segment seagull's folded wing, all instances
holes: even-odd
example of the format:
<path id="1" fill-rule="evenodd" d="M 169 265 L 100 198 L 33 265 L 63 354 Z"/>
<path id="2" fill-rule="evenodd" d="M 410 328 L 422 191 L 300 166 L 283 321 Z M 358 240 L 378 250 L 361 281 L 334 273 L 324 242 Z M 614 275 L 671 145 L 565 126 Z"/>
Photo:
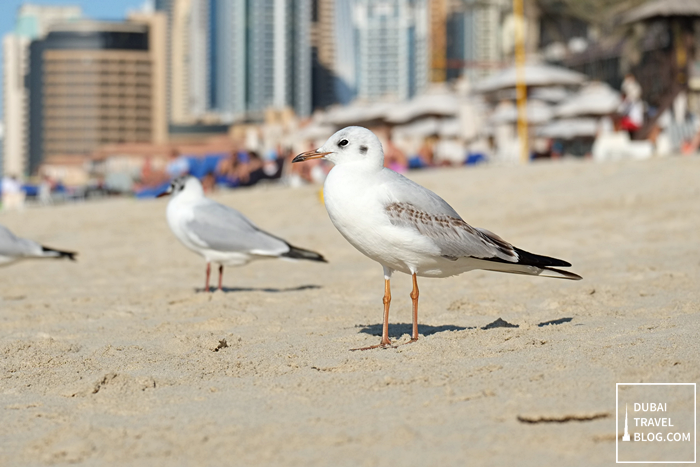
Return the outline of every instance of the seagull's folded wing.
<path id="1" fill-rule="evenodd" d="M 187 223 L 187 230 L 192 241 L 204 248 L 220 251 L 246 253 L 267 256 L 278 256 L 289 251 L 289 247 L 286 242 L 259 229 L 243 215 L 237 211 L 227 206 L 214 202 L 195 206 L 193 219 Z"/>
<path id="2" fill-rule="evenodd" d="M 496 258 L 510 262 L 518 262 L 518 256 L 512 245 L 496 235 L 484 229 L 475 228 L 466 223 L 449 204 L 433 192 L 404 177 L 392 180 L 389 196 L 390 201 L 386 203 L 385 209 L 390 221 L 394 225 L 415 229 L 421 234 L 431 239 L 439 249 L 441 255 L 449 259 L 468 257 L 487 259 Z"/>
<path id="3" fill-rule="evenodd" d="M 393 225 L 416 229 L 420 234 L 429 238 L 435 243 L 443 257 L 454 260 L 464 257 L 468 257 L 485 259 L 498 258 L 506 261 L 517 262 L 519 258 L 511 245 L 496 235 L 483 229 L 474 228 L 458 217 L 454 217 L 443 214 L 435 214 L 421 210 L 411 203 L 392 203 L 386 206 L 386 211 Z"/>

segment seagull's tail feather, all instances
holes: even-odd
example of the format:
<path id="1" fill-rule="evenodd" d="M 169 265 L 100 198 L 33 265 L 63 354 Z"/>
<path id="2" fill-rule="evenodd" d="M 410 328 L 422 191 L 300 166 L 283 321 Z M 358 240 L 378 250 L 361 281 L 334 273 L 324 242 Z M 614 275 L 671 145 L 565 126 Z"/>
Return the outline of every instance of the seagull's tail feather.
<path id="1" fill-rule="evenodd" d="M 299 259 L 315 261 L 324 262 L 328 262 L 321 254 L 308 250 L 296 247 L 288 244 L 290 250 L 280 256 L 293 259 Z"/>
<path id="2" fill-rule="evenodd" d="M 491 264 L 485 264 L 480 268 L 486 270 L 516 274 L 531 275 L 538 275 L 544 277 L 574 280 L 581 280 L 582 277 L 574 273 L 558 269 L 553 266 L 566 267 L 572 266 L 569 262 L 555 258 L 535 254 L 513 247 L 518 256 L 518 262 L 514 263 L 498 258 L 488 258 L 480 259 Z"/>
<path id="3" fill-rule="evenodd" d="M 574 273 L 554 268 L 548 267 L 544 267 L 538 275 L 545 277 L 573 280 L 581 280 L 582 277 Z"/>
<path id="4" fill-rule="evenodd" d="M 518 255 L 519 259 L 518 264 L 533 266 L 540 270 L 535 274 L 545 277 L 575 280 L 581 280 L 582 277 L 574 273 L 554 268 L 553 266 L 566 267 L 572 266 L 569 262 L 559 259 L 527 252 L 516 247 L 513 248 Z"/>
<path id="5" fill-rule="evenodd" d="M 67 258 L 72 261 L 76 261 L 75 256 L 79 253 L 75 252 L 64 251 L 42 246 L 42 252 L 44 257 L 57 258 Z"/>
<path id="6" fill-rule="evenodd" d="M 495 261 L 489 265 L 485 265 L 479 268 L 482 269 L 497 272 L 501 272 L 513 274 L 531 275 L 535 275 L 543 277 L 563 279 L 574 280 L 581 280 L 582 277 L 574 273 L 550 267 L 541 267 L 515 263 L 510 263 Z"/>

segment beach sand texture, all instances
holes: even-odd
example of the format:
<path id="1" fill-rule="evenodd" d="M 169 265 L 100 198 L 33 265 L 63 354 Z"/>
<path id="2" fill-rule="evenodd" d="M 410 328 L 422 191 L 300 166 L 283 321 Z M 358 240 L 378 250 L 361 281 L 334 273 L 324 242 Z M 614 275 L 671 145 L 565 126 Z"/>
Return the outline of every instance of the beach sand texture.
<path id="1" fill-rule="evenodd" d="M 165 200 L 139 201 L 126 198 L 0 213 L 0 222 L 16 233 L 53 247 L 80 251 L 78 261 L 28 261 L 0 270 L 0 465 L 278 465 L 283 466 L 610 465 L 615 462 L 615 382 L 699 382 L 700 373 L 700 158 L 676 158 L 597 164 L 586 162 L 543 163 L 510 167 L 493 166 L 412 172 L 409 177 L 440 194 L 472 225 L 487 228 L 525 250 L 569 260 L 584 280 L 577 282 L 476 271 L 447 279 L 420 279 L 420 342 L 389 349 L 351 353 L 348 349 L 378 343 L 381 330 L 383 284 L 381 267 L 350 247 L 330 223 L 315 186 L 297 189 L 275 186 L 216 193 L 214 198 L 243 212 L 263 228 L 300 247 L 320 251 L 330 263 L 266 261 L 224 271 L 225 293 L 203 294 L 204 260 L 182 247 L 165 224 Z M 400 344 L 410 339 L 410 276 L 394 274 L 389 335 Z M 483 329 L 500 318 L 519 327 Z"/>

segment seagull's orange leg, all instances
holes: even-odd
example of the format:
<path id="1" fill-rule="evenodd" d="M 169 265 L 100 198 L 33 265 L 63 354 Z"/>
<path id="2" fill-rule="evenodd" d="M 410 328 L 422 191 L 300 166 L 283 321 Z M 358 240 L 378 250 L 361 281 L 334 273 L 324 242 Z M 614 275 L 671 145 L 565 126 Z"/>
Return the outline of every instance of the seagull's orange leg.
<path id="1" fill-rule="evenodd" d="M 390 304 L 391 300 L 390 283 L 390 279 L 385 278 L 385 293 L 383 298 L 384 312 L 382 338 L 380 343 L 376 345 L 361 348 L 351 349 L 352 351 L 359 350 L 368 350 L 376 348 L 383 348 L 387 346 L 391 346 L 391 342 L 388 335 L 388 325 Z"/>
<path id="2" fill-rule="evenodd" d="M 412 302 L 413 325 L 412 334 L 412 338 L 410 342 L 414 342 L 418 340 L 418 305 L 419 291 L 417 283 L 417 277 L 416 273 L 412 273 L 413 289 L 410 295 Z"/>
<path id="3" fill-rule="evenodd" d="M 223 268 L 223 265 L 220 265 L 219 268 L 219 277 L 218 290 L 221 291 L 222 289 Z"/>
<path id="4" fill-rule="evenodd" d="M 211 271 L 210 263 L 208 262 L 207 261 L 206 272 L 206 279 L 205 283 L 204 292 L 208 292 L 209 290 L 210 273 Z"/>
<path id="5" fill-rule="evenodd" d="M 385 293 L 383 299 L 384 309 L 383 324 L 382 339 L 380 345 L 390 345 L 391 343 L 388 334 L 388 329 L 389 313 L 391 298 L 390 283 L 390 279 L 385 279 Z"/>

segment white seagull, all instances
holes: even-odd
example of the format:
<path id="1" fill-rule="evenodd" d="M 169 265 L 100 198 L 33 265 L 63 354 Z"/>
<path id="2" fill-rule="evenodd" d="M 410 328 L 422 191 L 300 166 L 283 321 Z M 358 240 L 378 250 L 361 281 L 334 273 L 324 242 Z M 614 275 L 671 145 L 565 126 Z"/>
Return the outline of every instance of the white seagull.
<path id="1" fill-rule="evenodd" d="M 59 250 L 43 246 L 33 240 L 17 237 L 8 229 L 0 224 L 0 266 L 5 266 L 23 259 L 66 258 L 75 261 L 75 256 L 78 253 Z"/>
<path id="2" fill-rule="evenodd" d="M 577 274 L 553 268 L 571 266 L 566 261 L 530 253 L 517 248 L 488 230 L 473 227 L 466 223 L 450 205 L 436 194 L 399 174 L 383 166 L 384 156 L 381 142 L 370 130 L 360 127 L 348 127 L 334 133 L 321 148 L 297 155 L 292 162 L 322 158 L 335 164 L 324 183 L 324 202 L 331 221 L 346 240 L 362 253 L 383 266 L 385 282 L 383 332 L 380 344 L 359 350 L 389 346 L 388 327 L 389 306 L 391 301 L 390 280 L 393 272 L 398 271 L 412 275 L 413 289 L 411 293 L 413 316 L 412 343 L 418 339 L 417 313 L 419 293 L 417 283 L 417 276 L 442 278 L 456 275 L 475 269 L 576 280 L 582 279 Z"/>
<path id="3" fill-rule="evenodd" d="M 322 255 L 311 251 L 295 247 L 283 240 L 261 230 L 248 219 L 236 210 L 205 197 L 202 185 L 198 179 L 192 176 L 186 175 L 173 180 L 167 190 L 157 197 L 172 195 L 166 210 L 167 221 L 172 231 L 184 246 L 205 258 L 206 264 L 206 279 L 204 291 L 208 291 L 211 267 L 212 262 L 219 264 L 219 278 L 218 289 L 222 289 L 223 266 L 241 266 L 258 259 L 280 258 L 301 259 L 326 262 Z"/>

